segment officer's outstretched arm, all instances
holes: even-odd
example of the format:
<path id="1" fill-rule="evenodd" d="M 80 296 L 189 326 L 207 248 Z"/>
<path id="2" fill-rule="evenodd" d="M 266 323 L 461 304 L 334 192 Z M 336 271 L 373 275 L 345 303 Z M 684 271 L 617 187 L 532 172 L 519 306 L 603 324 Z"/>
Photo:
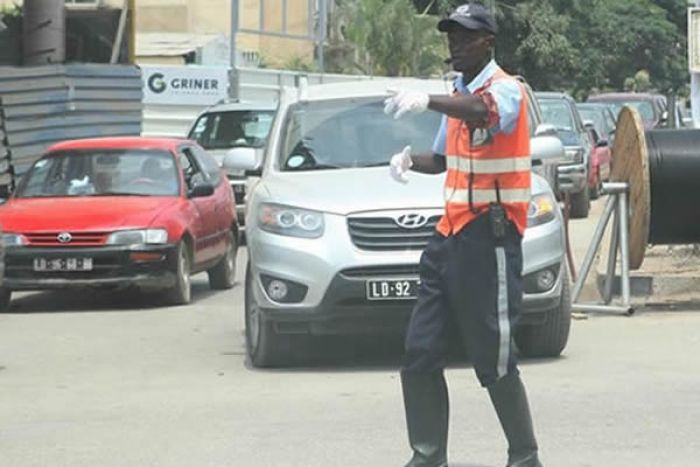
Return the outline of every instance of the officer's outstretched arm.
<path id="1" fill-rule="evenodd" d="M 488 119 L 489 110 L 485 102 L 481 97 L 472 95 L 454 95 L 450 96 L 436 95 L 429 95 L 428 109 L 442 113 L 454 118 L 460 119 L 468 123 L 481 123 Z"/>
<path id="2" fill-rule="evenodd" d="M 437 174 L 445 172 L 446 166 L 445 157 L 442 155 L 431 153 L 429 154 L 412 154 L 411 159 L 413 163 L 411 170 L 427 174 Z"/>

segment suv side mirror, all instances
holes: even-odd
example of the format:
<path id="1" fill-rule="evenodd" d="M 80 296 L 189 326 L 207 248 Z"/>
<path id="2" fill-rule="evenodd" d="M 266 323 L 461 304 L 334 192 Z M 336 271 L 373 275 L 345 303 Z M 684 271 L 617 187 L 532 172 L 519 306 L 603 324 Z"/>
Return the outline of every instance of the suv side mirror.
<path id="1" fill-rule="evenodd" d="M 536 136 L 530 139 L 530 146 L 531 156 L 534 165 L 538 165 L 534 162 L 539 161 L 540 164 L 542 160 L 563 159 L 565 156 L 565 150 L 562 142 L 558 137 L 545 135 L 543 136 Z"/>
<path id="2" fill-rule="evenodd" d="M 256 151 L 254 148 L 246 147 L 242 147 L 238 148 L 234 148 L 227 152 L 222 163 L 222 167 L 229 172 L 242 172 L 255 171 L 260 169 L 260 165 L 257 160 Z"/>
<path id="3" fill-rule="evenodd" d="M 546 123 L 542 123 L 537 126 L 534 135 L 535 137 L 544 136 L 552 136 L 557 137 L 558 133 L 555 126 L 551 124 Z"/>
<path id="4" fill-rule="evenodd" d="M 211 183 L 204 181 L 196 181 L 193 187 L 189 190 L 188 195 L 190 198 L 205 197 L 211 196 L 215 191 L 214 187 Z"/>

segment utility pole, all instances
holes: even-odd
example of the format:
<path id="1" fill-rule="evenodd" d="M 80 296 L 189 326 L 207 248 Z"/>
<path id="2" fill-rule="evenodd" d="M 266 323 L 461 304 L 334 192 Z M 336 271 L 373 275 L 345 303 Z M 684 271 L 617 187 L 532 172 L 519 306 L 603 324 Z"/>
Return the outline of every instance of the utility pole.
<path id="1" fill-rule="evenodd" d="M 691 93 L 691 113 L 694 128 L 700 128 L 700 73 L 694 72 L 691 68 L 690 72 L 691 78 L 691 83 L 690 87 Z M 688 32 L 689 36 L 697 32 L 691 27 L 692 25 L 690 19 L 690 11 L 689 9 L 688 20 Z M 700 0 L 696 0 L 694 3 L 694 7 L 700 7 Z M 699 39 L 688 37 L 688 45 L 692 40 Z"/>
<path id="2" fill-rule="evenodd" d="M 65 62 L 65 0 L 25 0 L 23 8 L 23 64 L 31 66 Z"/>
<path id="3" fill-rule="evenodd" d="M 231 0 L 230 29 L 230 43 L 229 88 L 229 96 L 233 99 L 239 98 L 239 75 L 237 67 L 238 62 L 237 57 L 236 37 L 239 29 L 239 0 Z"/>

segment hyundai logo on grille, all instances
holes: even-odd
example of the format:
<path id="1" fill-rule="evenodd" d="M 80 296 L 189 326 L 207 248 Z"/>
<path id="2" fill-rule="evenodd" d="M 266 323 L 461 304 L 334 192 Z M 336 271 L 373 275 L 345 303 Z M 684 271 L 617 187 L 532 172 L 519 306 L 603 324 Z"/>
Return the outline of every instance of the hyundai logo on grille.
<path id="1" fill-rule="evenodd" d="M 57 240 L 61 243 L 67 243 L 71 241 L 72 240 L 72 236 L 70 233 L 66 232 L 62 232 L 57 235 Z"/>
<path id="2" fill-rule="evenodd" d="M 422 227 L 426 225 L 428 221 L 427 217 L 421 214 L 415 213 L 405 214 L 398 216 L 395 220 L 398 225 L 406 229 L 417 229 Z"/>

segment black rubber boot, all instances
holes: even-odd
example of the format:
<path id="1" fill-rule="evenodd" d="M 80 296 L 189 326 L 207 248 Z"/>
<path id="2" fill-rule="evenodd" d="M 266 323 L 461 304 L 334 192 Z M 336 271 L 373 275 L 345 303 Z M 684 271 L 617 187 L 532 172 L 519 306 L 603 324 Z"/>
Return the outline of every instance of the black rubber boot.
<path id="1" fill-rule="evenodd" d="M 402 371 L 401 378 L 409 439 L 410 444 L 413 450 L 413 457 L 405 467 L 447 467 L 447 442 L 449 415 L 449 407 L 447 387 L 442 371 L 438 371 L 429 373 Z"/>
<path id="2" fill-rule="evenodd" d="M 542 467 L 537 454 L 538 448 L 534 433 L 530 411 L 525 388 L 518 374 L 509 374 L 502 378 L 492 385 L 488 387 L 488 391 L 509 445 L 507 467 Z"/>

